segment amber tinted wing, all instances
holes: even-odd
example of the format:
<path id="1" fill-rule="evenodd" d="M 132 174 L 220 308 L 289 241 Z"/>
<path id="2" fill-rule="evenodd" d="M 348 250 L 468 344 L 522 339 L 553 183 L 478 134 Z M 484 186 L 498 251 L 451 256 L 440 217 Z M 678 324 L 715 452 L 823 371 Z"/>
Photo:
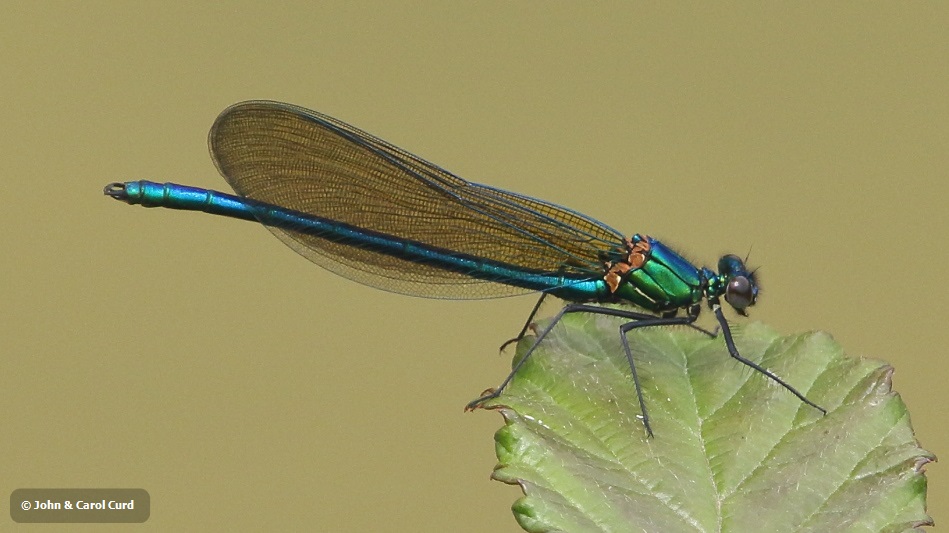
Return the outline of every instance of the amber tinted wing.
<path id="1" fill-rule="evenodd" d="M 369 134 L 323 114 L 279 102 L 253 101 L 232 105 L 217 118 L 209 137 L 210 149 L 217 168 L 238 194 L 271 204 L 383 233 L 395 239 L 409 240 L 535 272 L 599 275 L 604 254 L 622 252 L 623 237 L 615 230 L 579 213 L 533 198 L 469 182 Z M 395 292 L 434 298 L 483 298 L 521 293 L 525 290 L 483 280 L 379 253 L 369 248 L 340 244 L 283 228 L 268 227 L 278 238 L 312 261 L 340 275 L 371 286 Z"/>

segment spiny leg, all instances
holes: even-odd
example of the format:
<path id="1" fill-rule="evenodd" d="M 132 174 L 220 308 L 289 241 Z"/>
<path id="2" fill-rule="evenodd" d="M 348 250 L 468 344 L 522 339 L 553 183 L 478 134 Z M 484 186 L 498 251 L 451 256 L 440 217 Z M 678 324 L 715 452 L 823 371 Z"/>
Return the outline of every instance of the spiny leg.
<path id="1" fill-rule="evenodd" d="M 648 436 L 652 438 L 653 434 L 650 424 L 643 395 L 631 350 L 626 335 L 631 330 L 640 327 L 648 327 L 666 325 L 692 325 L 696 318 L 695 314 L 691 313 L 687 316 L 681 317 L 657 317 L 650 314 L 611 308 L 607 308 L 585 304 L 567 304 L 538 335 L 534 342 L 522 358 L 516 362 L 510 373 L 498 387 L 467 404 L 464 410 L 473 410 L 489 400 L 496 398 L 501 395 L 503 391 L 538 346 L 567 313 L 585 312 L 610 316 L 615 316 L 632 320 L 620 326 L 620 337 L 629 364 L 641 410 L 643 424 Z"/>
<path id="2" fill-rule="evenodd" d="M 514 365 L 510 373 L 497 388 L 493 389 L 467 404 L 464 410 L 469 411 L 478 408 L 485 402 L 498 397 L 543 340 L 557 324 L 565 314 L 571 312 L 571 308 L 579 304 L 568 304 L 556 315 L 554 316 L 549 325 L 538 334 L 534 342 L 524 355 Z M 535 312 L 540 303 L 540 300 L 535 307 Z"/>
<path id="3" fill-rule="evenodd" d="M 686 314 L 689 320 L 683 324 L 712 338 L 716 338 L 720 329 L 717 325 L 714 331 L 710 331 L 694 323 L 698 316 L 701 310 L 701 304 L 697 303 L 686 308 Z M 673 314 L 667 315 L 662 315 L 662 318 L 671 318 L 675 317 L 674 311 Z M 673 324 L 682 324 L 679 322 L 673 322 Z"/>
<path id="4" fill-rule="evenodd" d="M 547 293 L 543 292 L 530 313 L 523 327 L 517 336 L 504 342 L 500 347 L 500 351 L 504 351 L 506 347 L 513 343 L 519 342 L 526 334 L 532 324 L 533 320 L 547 295 Z"/>
<path id="5" fill-rule="evenodd" d="M 721 330 L 729 353 L 733 358 L 768 377 L 796 396 L 804 403 L 820 411 L 825 415 L 828 414 L 826 410 L 810 400 L 792 386 L 772 372 L 752 361 L 740 355 L 735 344 L 729 327 L 724 317 L 721 307 L 717 301 L 709 303 L 721 327 Z"/>
<path id="6" fill-rule="evenodd" d="M 620 337 L 630 368 L 641 411 L 643 425 L 648 437 L 654 436 L 651 426 L 645 401 L 632 353 L 627 336 L 629 332 L 636 328 L 651 327 L 667 325 L 684 325 L 695 327 L 693 322 L 697 319 L 697 315 L 691 312 L 685 317 L 655 317 L 648 315 L 640 315 L 644 318 L 628 317 L 634 320 L 620 326 Z M 696 327 L 696 328 L 705 333 L 709 332 Z"/>
<path id="7" fill-rule="evenodd" d="M 717 325 L 715 331 L 710 331 L 694 324 L 694 322 L 700 311 L 700 304 L 696 304 L 688 308 L 686 312 L 689 319 L 685 321 L 675 319 L 675 310 L 671 314 L 658 317 L 649 314 L 618 310 L 613 310 L 609 313 L 599 313 L 615 316 L 626 317 L 635 316 L 634 320 L 653 320 L 658 318 L 667 319 L 674 319 L 668 324 L 684 324 L 713 338 L 717 337 L 719 328 Z M 517 336 L 504 342 L 500 347 L 500 351 L 506 349 L 510 344 L 518 342 L 524 337 L 529 329 L 545 298 L 548 293 L 542 293 L 529 315 L 524 325 Z M 603 309 L 598 307 L 587 306 L 587 309 Z M 586 305 L 584 304 L 572 304 L 575 305 Z"/>

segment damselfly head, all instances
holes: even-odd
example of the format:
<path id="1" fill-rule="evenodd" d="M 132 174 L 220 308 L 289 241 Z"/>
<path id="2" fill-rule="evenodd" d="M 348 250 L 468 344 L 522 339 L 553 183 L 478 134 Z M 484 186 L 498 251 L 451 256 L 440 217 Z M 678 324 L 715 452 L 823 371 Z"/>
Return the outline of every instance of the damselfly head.
<path id="1" fill-rule="evenodd" d="M 735 255 L 727 255 L 720 258 L 718 266 L 719 272 L 727 281 L 724 296 L 726 301 L 741 315 L 746 315 L 745 309 L 755 304 L 759 289 L 755 279 L 754 272 L 747 270 L 742 259 Z"/>

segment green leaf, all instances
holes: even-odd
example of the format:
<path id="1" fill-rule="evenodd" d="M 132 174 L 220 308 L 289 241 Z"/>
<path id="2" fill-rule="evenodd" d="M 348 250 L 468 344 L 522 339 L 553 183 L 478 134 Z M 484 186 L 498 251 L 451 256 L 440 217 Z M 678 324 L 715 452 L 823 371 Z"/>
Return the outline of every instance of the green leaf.
<path id="1" fill-rule="evenodd" d="M 495 436 L 498 461 L 493 478 L 523 487 L 525 495 L 512 506 L 517 520 L 526 531 L 641 531 L 656 532 L 701 531 L 901 531 L 932 523 L 925 511 L 926 480 L 921 467 L 936 458 L 918 446 L 904 404 L 891 387 L 892 368 L 878 361 L 846 357 L 827 333 L 812 333 L 782 337 L 761 323 L 731 324 L 740 353 L 775 372 L 829 412 L 825 417 L 764 376 L 729 357 L 721 338 L 712 338 L 689 327 L 653 327 L 634 330 L 629 336 L 655 436 L 646 438 L 632 381 L 618 335 L 618 318 L 580 313 L 566 316 L 528 360 L 502 395 L 484 406 L 499 409 L 507 423 Z M 526 337 L 518 346 L 518 359 L 535 339 Z"/>

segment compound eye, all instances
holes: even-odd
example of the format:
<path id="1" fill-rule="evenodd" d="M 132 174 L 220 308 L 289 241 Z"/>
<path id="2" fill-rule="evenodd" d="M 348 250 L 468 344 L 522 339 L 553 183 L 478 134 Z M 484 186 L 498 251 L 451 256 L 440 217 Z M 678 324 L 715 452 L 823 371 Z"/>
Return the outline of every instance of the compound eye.
<path id="1" fill-rule="evenodd" d="M 755 297 L 752 285 L 748 278 L 744 276 L 736 276 L 728 282 L 725 293 L 725 298 L 728 303 L 738 311 L 741 312 L 755 302 Z"/>

